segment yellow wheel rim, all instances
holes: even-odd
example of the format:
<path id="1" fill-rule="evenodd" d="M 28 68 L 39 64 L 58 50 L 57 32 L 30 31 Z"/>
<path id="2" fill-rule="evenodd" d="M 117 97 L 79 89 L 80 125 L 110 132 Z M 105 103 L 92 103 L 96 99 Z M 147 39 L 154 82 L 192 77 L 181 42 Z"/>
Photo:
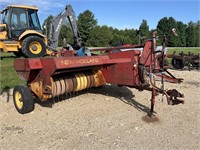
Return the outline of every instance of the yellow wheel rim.
<path id="1" fill-rule="evenodd" d="M 75 91 L 80 91 L 81 87 L 81 82 L 80 78 L 78 74 L 75 74 L 75 77 L 77 81 L 77 87 Z"/>
<path id="2" fill-rule="evenodd" d="M 81 82 L 80 89 L 81 90 L 85 89 L 84 88 L 84 83 L 83 74 L 81 73 L 79 73 L 80 81 L 81 81 L 80 84 Z"/>
<path id="3" fill-rule="evenodd" d="M 31 53 L 35 54 L 39 54 L 42 50 L 42 46 L 39 42 L 35 41 L 31 43 L 29 47 L 29 49 L 31 52 Z"/>
<path id="4" fill-rule="evenodd" d="M 86 89 L 87 87 L 88 82 L 87 84 L 87 78 L 85 74 L 83 73 L 84 86 L 83 89 Z"/>
<path id="5" fill-rule="evenodd" d="M 15 102 L 18 109 L 22 109 L 23 105 L 23 102 L 21 93 L 18 91 L 16 91 L 15 94 Z"/>

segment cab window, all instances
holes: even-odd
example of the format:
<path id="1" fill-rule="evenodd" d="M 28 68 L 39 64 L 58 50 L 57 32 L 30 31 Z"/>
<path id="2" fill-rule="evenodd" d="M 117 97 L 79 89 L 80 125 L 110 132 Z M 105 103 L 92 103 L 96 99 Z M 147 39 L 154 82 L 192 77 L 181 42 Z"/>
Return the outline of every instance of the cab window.
<path id="1" fill-rule="evenodd" d="M 13 7 L 12 12 L 10 23 L 11 37 L 15 39 L 16 38 L 17 38 L 28 28 L 27 13 L 26 9 L 20 8 L 14 8 Z"/>
<path id="2" fill-rule="evenodd" d="M 26 10 L 25 9 L 17 8 L 13 8 L 11 20 L 11 30 L 18 30 L 25 29 L 29 26 L 28 25 L 26 14 Z"/>
<path id="3" fill-rule="evenodd" d="M 40 24 L 39 21 L 37 14 L 37 11 L 33 10 L 29 10 L 28 12 L 29 16 L 29 20 L 30 28 L 37 30 L 41 30 Z"/>
<path id="4" fill-rule="evenodd" d="M 2 18 L 2 23 L 7 24 L 9 24 L 10 10 L 11 9 L 8 9 L 2 13 L 1 16 L 3 19 Z"/>

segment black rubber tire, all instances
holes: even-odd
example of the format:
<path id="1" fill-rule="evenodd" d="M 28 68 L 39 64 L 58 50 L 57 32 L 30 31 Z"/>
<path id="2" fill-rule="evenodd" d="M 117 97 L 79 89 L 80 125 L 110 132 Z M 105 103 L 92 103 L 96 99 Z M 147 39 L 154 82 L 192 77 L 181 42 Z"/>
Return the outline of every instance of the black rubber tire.
<path id="1" fill-rule="evenodd" d="M 46 53 L 46 47 L 44 42 L 40 37 L 36 36 L 28 36 L 30 37 L 26 37 L 22 42 L 22 53 L 26 56 L 24 57 L 32 58 L 43 57 Z M 37 54 L 35 54 L 30 50 L 30 46 L 32 42 L 36 42 L 40 44 L 41 48 L 41 52 L 40 50 Z"/>
<path id="2" fill-rule="evenodd" d="M 184 64 L 182 59 L 173 58 L 171 62 L 171 63 L 173 67 L 173 68 L 178 69 L 183 69 L 184 68 Z"/>
<path id="3" fill-rule="evenodd" d="M 15 86 L 13 92 L 13 99 L 15 107 L 20 114 L 23 114 L 28 113 L 34 110 L 34 101 L 32 95 L 32 94 L 29 88 L 25 86 L 21 86 L 21 85 L 19 86 Z M 17 99 L 18 96 L 16 95 L 19 94 L 21 95 L 20 101 L 22 102 L 22 106 L 20 107 L 17 103 L 18 99 L 17 101 L 18 97 Z"/>
<path id="4" fill-rule="evenodd" d="M 192 63 L 192 67 L 197 68 L 195 69 L 199 69 L 200 65 L 200 63 Z"/>

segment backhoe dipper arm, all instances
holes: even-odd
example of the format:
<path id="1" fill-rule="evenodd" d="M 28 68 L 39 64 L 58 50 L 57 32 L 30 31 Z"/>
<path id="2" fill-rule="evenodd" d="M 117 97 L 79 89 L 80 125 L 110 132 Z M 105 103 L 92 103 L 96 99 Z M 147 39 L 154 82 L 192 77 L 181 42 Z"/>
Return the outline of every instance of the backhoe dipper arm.
<path id="1" fill-rule="evenodd" d="M 74 38 L 74 45 L 80 47 L 81 45 L 81 39 L 78 32 L 78 29 L 76 21 L 76 17 L 71 5 L 67 5 L 64 11 L 60 13 L 55 17 L 51 20 L 50 27 L 48 42 L 48 46 L 52 49 L 55 50 L 58 45 L 58 39 L 61 28 L 64 23 L 65 23 L 67 17 L 68 19 L 73 32 Z"/>

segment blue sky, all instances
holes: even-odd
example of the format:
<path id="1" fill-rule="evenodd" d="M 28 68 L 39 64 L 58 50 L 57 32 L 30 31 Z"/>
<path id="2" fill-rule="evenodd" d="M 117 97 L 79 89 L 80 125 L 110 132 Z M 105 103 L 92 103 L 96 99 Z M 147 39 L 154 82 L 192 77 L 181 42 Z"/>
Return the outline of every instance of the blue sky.
<path id="1" fill-rule="evenodd" d="M 178 21 L 182 21 L 183 23 L 187 23 L 190 21 L 197 22 L 195 21 L 200 20 L 200 0 L 0 0 L 0 9 L 4 9 L 7 5 L 12 4 L 34 5 L 39 7 L 39 17 L 42 25 L 44 20 L 50 15 L 54 16 L 64 9 L 66 4 L 71 4 L 77 16 L 81 13 L 88 9 L 94 13 L 95 17 L 98 21 L 98 25 L 106 25 L 111 26 L 115 28 L 121 29 L 130 28 L 138 29 L 142 21 L 142 19 L 146 19 L 150 29 L 155 29 L 159 20 L 164 17 L 174 17 Z"/>

